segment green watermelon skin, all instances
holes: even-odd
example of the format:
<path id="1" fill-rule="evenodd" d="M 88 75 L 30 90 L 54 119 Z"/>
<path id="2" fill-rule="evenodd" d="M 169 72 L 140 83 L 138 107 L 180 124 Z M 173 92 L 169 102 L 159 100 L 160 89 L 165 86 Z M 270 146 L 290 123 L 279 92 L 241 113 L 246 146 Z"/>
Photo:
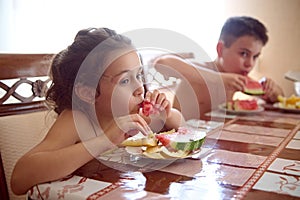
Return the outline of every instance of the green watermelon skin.
<path id="1" fill-rule="evenodd" d="M 244 91 L 244 93 L 248 94 L 257 95 L 261 95 L 265 93 L 261 84 L 260 83 L 249 78 L 247 78 L 246 85 Z"/>
<path id="2" fill-rule="evenodd" d="M 206 137 L 205 138 L 205 133 L 197 131 L 197 130 L 182 128 L 183 127 L 179 128 L 177 132 L 169 134 L 160 134 L 156 135 L 156 138 L 161 142 L 163 146 L 167 147 L 169 149 L 176 151 L 180 150 L 183 151 L 187 151 L 189 152 L 194 151 L 200 149 L 204 142 Z"/>
<path id="3" fill-rule="evenodd" d="M 263 95 L 265 92 L 263 90 L 259 89 L 252 89 L 246 88 L 244 91 L 244 93 L 248 94 L 257 95 Z"/>
<path id="4" fill-rule="evenodd" d="M 176 150 L 189 151 L 194 151 L 200 149 L 205 140 L 205 138 L 203 138 L 198 140 L 187 142 L 189 143 L 183 142 L 177 142 L 173 141 L 170 143 L 170 147 L 171 147 Z"/>

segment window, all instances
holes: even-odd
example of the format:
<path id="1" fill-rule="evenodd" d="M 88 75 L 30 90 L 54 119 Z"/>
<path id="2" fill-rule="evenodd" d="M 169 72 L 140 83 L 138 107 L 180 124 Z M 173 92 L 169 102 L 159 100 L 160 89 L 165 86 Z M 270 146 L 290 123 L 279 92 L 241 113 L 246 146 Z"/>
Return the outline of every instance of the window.
<path id="1" fill-rule="evenodd" d="M 106 27 L 117 30 L 120 33 L 142 28 L 161 28 L 175 31 L 188 37 L 196 42 L 212 57 L 216 57 L 215 47 L 221 27 L 223 23 L 223 1 L 218 0 L 202 1 L 195 0 L 187 1 L 162 0 L 143 1 L 143 3 L 139 0 L 114 0 L 110 1 L 84 0 L 77 1 L 67 0 L 0 0 L 0 17 L 1 21 L 0 26 L 0 52 L 45 53 L 55 53 L 63 49 L 71 43 L 77 31 L 83 28 L 93 27 Z"/>

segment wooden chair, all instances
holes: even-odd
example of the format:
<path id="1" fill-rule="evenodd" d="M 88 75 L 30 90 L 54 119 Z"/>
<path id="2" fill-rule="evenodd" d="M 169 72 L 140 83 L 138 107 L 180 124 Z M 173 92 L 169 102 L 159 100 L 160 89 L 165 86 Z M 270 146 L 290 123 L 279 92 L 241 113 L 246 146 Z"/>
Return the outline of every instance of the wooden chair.
<path id="1" fill-rule="evenodd" d="M 143 59 L 145 78 L 145 91 L 152 91 L 156 89 L 166 94 L 167 97 L 170 102 L 177 102 L 176 97 L 176 95 L 177 89 L 181 81 L 180 78 L 174 77 L 170 77 L 165 74 L 153 66 L 155 66 L 155 62 L 161 57 L 167 56 L 170 55 L 179 57 L 183 59 L 191 60 L 195 58 L 195 56 L 193 52 L 186 52 L 170 53 L 166 53 L 158 50 L 157 52 L 151 52 L 149 56 L 149 54 L 144 57 L 148 58 L 144 61 Z"/>
<path id="2" fill-rule="evenodd" d="M 147 56 L 151 58 L 147 60 L 145 64 L 146 84 L 145 86 L 146 90 L 150 90 L 151 91 L 155 89 L 163 90 L 164 89 L 173 89 L 176 87 L 177 83 L 177 79 L 172 77 L 174 79 L 170 80 L 166 80 L 161 72 L 157 71 L 154 67 L 155 60 L 163 56 L 170 55 L 177 56 L 183 59 L 194 59 L 195 57 L 193 52 L 188 52 L 168 53 L 162 53 L 158 51 L 158 53 L 153 53 L 153 55 Z"/>
<path id="3" fill-rule="evenodd" d="M 3 116 L 13 114 L 18 114 L 46 109 L 43 100 L 35 100 L 36 97 L 43 98 L 47 89 L 47 85 L 50 80 L 48 76 L 49 67 L 53 56 L 53 54 L 0 54 L 0 87 L 5 93 L 0 99 L 0 116 Z M 25 84 L 30 87 L 32 93 L 28 96 L 24 96 L 18 92 L 18 88 L 20 88 L 25 85 Z M 41 79 L 33 80 L 29 78 L 35 78 L 38 77 L 48 77 L 43 80 Z M 14 79 L 14 83 L 10 85 L 6 84 L 13 79 Z M 15 100 L 9 101 L 12 96 Z M 21 89 L 23 92 L 25 91 Z"/>
<path id="4" fill-rule="evenodd" d="M 9 184 L 12 169 L 18 157 L 22 153 L 16 153 L 18 147 L 27 150 L 31 144 L 29 145 L 24 145 L 14 144 L 18 146 L 16 148 L 11 142 L 22 140 L 22 137 L 32 137 L 21 133 L 25 126 L 26 120 L 30 120 L 30 113 L 34 113 L 34 118 L 31 119 L 35 121 L 40 118 L 39 111 L 46 111 L 47 109 L 44 102 L 46 92 L 50 83 L 50 79 L 48 75 L 52 59 L 55 54 L 0 54 L 0 127 L 1 125 L 0 135 L 1 139 L 0 144 L 0 187 L 0 199 L 15 199 L 12 195 Z M 17 156 L 13 160 L 9 160 L 12 156 L 8 153 L 12 153 Z M 7 151 L 9 144 L 14 151 L 8 152 Z M 11 131 L 13 128 L 17 128 L 18 133 Z M 38 123 L 36 128 L 38 131 Z M 13 138 L 15 134 L 17 138 Z M 30 129 L 35 129 L 35 126 Z M 18 126 L 20 127 L 11 127 L 13 126 Z M 7 138 L 8 135 L 11 138 Z"/>

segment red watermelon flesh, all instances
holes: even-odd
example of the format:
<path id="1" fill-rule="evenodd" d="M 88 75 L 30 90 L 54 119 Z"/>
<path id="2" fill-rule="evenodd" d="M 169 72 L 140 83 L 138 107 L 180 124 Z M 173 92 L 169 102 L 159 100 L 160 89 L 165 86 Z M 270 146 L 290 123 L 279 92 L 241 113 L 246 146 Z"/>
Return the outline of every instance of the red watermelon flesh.
<path id="1" fill-rule="evenodd" d="M 247 78 L 246 83 L 246 85 L 244 89 L 244 93 L 249 94 L 256 95 L 260 95 L 264 94 L 263 86 L 258 82 L 250 78 Z"/>
<path id="2" fill-rule="evenodd" d="M 238 111 L 249 110 L 256 110 L 258 109 L 258 105 L 256 100 L 238 100 L 234 101 L 234 106 L 233 104 L 234 110 Z"/>
<path id="3" fill-rule="evenodd" d="M 142 113 L 146 116 L 148 116 L 152 114 L 156 114 L 160 112 L 159 111 L 151 102 L 147 101 L 143 101 L 141 105 L 142 109 Z"/>

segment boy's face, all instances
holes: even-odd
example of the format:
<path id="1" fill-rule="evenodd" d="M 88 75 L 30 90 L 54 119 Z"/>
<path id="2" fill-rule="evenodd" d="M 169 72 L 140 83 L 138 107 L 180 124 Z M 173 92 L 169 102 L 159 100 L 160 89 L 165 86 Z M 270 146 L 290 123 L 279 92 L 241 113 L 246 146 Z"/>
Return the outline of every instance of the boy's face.
<path id="1" fill-rule="evenodd" d="M 138 113 L 139 109 L 139 104 L 143 101 L 144 97 L 143 78 L 143 74 L 141 64 L 139 57 L 135 51 L 130 52 L 121 56 L 112 62 L 102 75 L 100 82 L 100 94 L 96 100 L 98 104 L 98 109 L 101 113 L 116 116 L 128 115 L 129 114 Z"/>
<path id="2" fill-rule="evenodd" d="M 232 43 L 230 47 L 225 47 L 224 43 L 220 42 L 218 44 L 218 55 L 221 60 L 221 65 L 219 70 L 223 72 L 238 73 L 236 74 L 246 75 L 253 69 L 260 54 L 263 46 L 263 43 L 255 38 L 251 36 L 242 36 Z"/>

